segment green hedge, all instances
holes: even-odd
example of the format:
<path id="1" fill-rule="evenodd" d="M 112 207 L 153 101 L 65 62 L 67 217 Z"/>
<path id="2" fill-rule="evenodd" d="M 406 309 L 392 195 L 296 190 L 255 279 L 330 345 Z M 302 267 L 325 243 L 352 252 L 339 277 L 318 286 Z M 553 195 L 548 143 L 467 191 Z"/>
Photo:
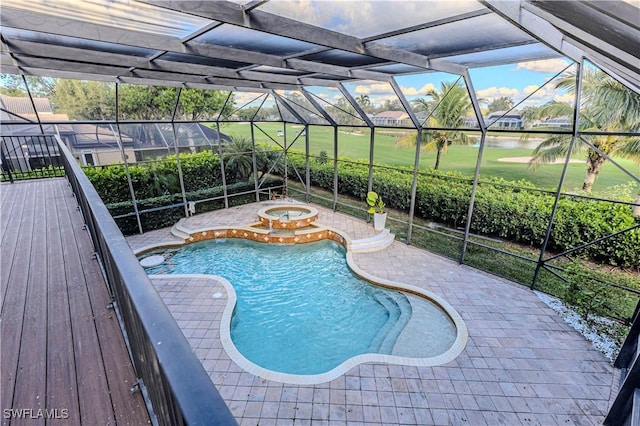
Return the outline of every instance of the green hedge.
<path id="1" fill-rule="evenodd" d="M 537 247 L 542 245 L 555 195 L 539 191 L 529 182 L 509 182 L 496 178 L 489 178 L 478 185 L 471 227 L 472 232 Z M 632 226 L 638 222 L 629 206 L 563 195 L 560 200 L 548 247 L 550 252 L 561 252 Z M 452 172 L 428 171 L 419 174 L 417 185 L 416 216 L 455 228 L 465 227 L 472 182 L 468 177 Z M 176 160 L 175 155 L 159 162 L 130 166 L 129 169 L 140 210 L 179 203 L 183 200 L 180 195 L 163 195 L 179 193 Z M 210 151 L 180 155 L 186 191 L 190 201 L 218 196 L 221 192 L 221 173 L 218 156 Z M 577 255 L 618 266 L 640 268 L 640 230 L 634 230 L 581 250 Z M 132 211 L 124 166 L 86 167 L 85 172 L 105 202 L 111 205 L 113 215 Z M 374 188 L 383 198 L 387 206 L 404 210 L 409 209 L 413 171 L 408 168 L 390 169 L 375 167 L 374 172 Z M 367 192 L 368 166 L 341 159 L 338 164 L 338 187 L 341 194 L 352 196 L 364 201 Z M 312 185 L 329 190 L 333 188 L 333 161 L 323 162 L 312 159 L 310 173 Z M 144 230 L 170 225 L 183 215 L 183 207 L 143 214 Z M 291 150 L 288 159 L 301 173 L 305 168 L 305 154 Z M 137 230 L 134 217 L 120 220 L 123 231 Z M 229 187 L 253 189 L 253 183 L 235 183 L 233 176 L 226 176 Z M 290 178 L 297 179 L 294 168 L 290 166 Z M 213 202 L 210 209 L 220 207 Z"/>
<path id="2" fill-rule="evenodd" d="M 171 226 L 186 215 L 182 201 L 182 195 L 178 193 L 170 195 L 137 200 L 138 211 L 179 204 L 178 206 L 160 210 L 140 214 L 143 231 L 147 231 Z M 186 193 L 187 201 L 196 201 L 224 196 L 222 186 L 217 186 Z M 134 215 L 115 219 L 124 235 L 131 235 L 139 232 L 136 218 Z M 132 213 L 133 209 L 131 201 L 112 203 L 106 205 L 112 216 L 117 216 Z M 200 202 L 196 204 L 196 214 L 224 208 L 224 199 Z M 229 195 L 255 190 L 253 181 L 249 182 L 238 182 L 227 186 L 227 191 Z M 255 192 L 228 198 L 230 205 L 240 205 L 255 202 Z M 282 185 L 281 179 L 267 179 L 262 186 L 263 189 Z"/>
<path id="3" fill-rule="evenodd" d="M 478 185 L 471 227 L 472 232 L 538 247 L 542 244 L 555 198 L 554 194 L 538 191 L 530 182 L 509 182 L 496 178 L 489 178 Z M 564 196 L 560 199 L 547 250 L 554 252 L 561 252 L 630 227 L 639 222 L 633 217 L 631 206 L 580 198 L 573 196 Z M 472 185 L 472 180 L 459 174 L 450 172 L 429 171 L 419 175 L 417 183 L 416 206 L 416 216 L 455 228 L 465 227 Z M 575 255 L 618 266 L 640 268 L 640 230 L 635 229 L 582 250 Z M 406 210 L 409 206 L 412 178 L 412 171 L 408 169 L 389 169 L 375 167 L 373 181 L 374 190 L 381 195 L 388 207 Z M 364 201 L 367 189 L 368 167 L 364 164 L 357 164 L 347 161 L 338 161 L 338 189 L 341 194 L 352 196 Z M 310 161 L 311 184 L 330 191 L 333 187 L 333 162 Z M 300 171 L 305 169 L 304 153 L 292 152 L 288 158 Z"/>
<path id="4" fill-rule="evenodd" d="M 128 165 L 129 170 L 136 199 L 144 199 L 162 196 L 166 193 L 173 193 L 180 192 L 179 180 L 176 156 L 172 155 L 163 160 L 149 163 Z M 220 185 L 222 175 L 219 156 L 209 151 L 205 151 L 197 153 L 180 155 L 185 191 L 189 192 Z M 126 201 L 130 199 L 129 189 L 124 165 L 107 165 L 94 167 L 85 167 L 84 171 L 106 204 Z M 226 179 L 229 184 L 236 182 L 235 177 L 227 174 Z"/>

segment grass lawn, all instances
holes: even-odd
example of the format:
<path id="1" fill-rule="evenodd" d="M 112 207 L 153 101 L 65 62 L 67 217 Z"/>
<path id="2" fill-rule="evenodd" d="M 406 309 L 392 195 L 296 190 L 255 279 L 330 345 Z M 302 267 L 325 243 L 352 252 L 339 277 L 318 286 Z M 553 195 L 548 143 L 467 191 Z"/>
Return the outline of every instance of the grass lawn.
<path id="1" fill-rule="evenodd" d="M 533 171 L 526 163 L 514 163 L 497 161 L 505 157 L 527 157 L 531 155 L 531 148 L 505 148 L 487 147 L 484 151 L 480 177 L 500 177 L 510 181 L 527 180 L 541 188 L 556 189 L 562 170 L 562 164 L 547 164 Z M 397 129 L 376 129 L 374 156 L 374 162 L 395 166 L 413 166 L 415 159 L 415 148 L 399 148 L 395 146 Z M 473 177 L 479 148 L 470 146 L 451 146 L 446 154 L 442 156 L 440 169 L 444 171 L 455 171 Z M 370 138 L 368 129 L 359 129 L 364 134 L 354 134 L 347 128 L 342 128 L 338 134 L 338 155 L 368 161 Z M 594 187 L 594 195 L 612 196 L 610 188 L 617 185 L 625 184 L 633 180 L 614 165 L 608 162 L 603 167 Z M 333 128 L 326 126 L 310 126 L 310 148 L 313 155 L 325 150 L 331 158 L 333 151 Z M 284 131 L 283 123 L 259 123 L 254 130 L 256 143 L 274 143 L 265 133 L 282 144 L 285 138 L 278 135 L 278 131 Z M 574 191 L 580 189 L 586 173 L 586 169 L 584 163 L 571 163 L 568 169 L 565 185 L 565 191 Z M 250 139 L 252 127 L 246 123 L 229 123 L 221 125 L 221 131 L 231 136 L 243 136 Z M 420 168 L 425 169 L 433 167 L 435 160 L 435 152 L 421 152 Z M 631 160 L 617 159 L 615 160 L 636 175 L 640 175 L 640 166 Z M 304 126 L 287 125 L 286 131 L 288 144 L 292 142 Z M 299 137 L 292 147 L 304 151 L 304 137 Z M 636 185 L 635 191 L 640 191 L 640 185 Z"/>

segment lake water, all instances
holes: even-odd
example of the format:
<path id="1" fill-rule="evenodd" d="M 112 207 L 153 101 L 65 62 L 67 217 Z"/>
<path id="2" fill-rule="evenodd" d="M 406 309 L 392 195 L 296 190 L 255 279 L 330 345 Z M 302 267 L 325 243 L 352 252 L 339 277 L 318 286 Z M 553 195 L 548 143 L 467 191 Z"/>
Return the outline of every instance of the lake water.
<path id="1" fill-rule="evenodd" d="M 516 149 L 521 148 L 534 150 L 544 139 L 536 138 L 531 138 L 527 141 L 523 141 L 519 138 L 514 137 L 492 136 L 486 136 L 485 147 L 497 148 Z M 476 137 L 477 142 L 472 145 L 474 147 L 479 147 L 480 138 Z"/>

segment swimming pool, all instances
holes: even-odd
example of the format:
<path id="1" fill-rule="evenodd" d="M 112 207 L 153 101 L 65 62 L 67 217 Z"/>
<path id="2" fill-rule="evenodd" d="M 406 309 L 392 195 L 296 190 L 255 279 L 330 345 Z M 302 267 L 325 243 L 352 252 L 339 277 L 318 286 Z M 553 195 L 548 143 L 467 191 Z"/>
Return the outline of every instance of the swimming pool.
<path id="1" fill-rule="evenodd" d="M 344 247 L 328 240 L 300 245 L 273 245 L 238 239 L 218 239 L 147 253 L 151 255 L 161 253 L 168 259 L 164 264 L 147 270 L 151 274 L 209 274 L 223 277 L 231 283 L 238 298 L 229 325 L 231 339 L 238 352 L 250 362 L 266 370 L 291 375 L 322 375 L 367 353 L 396 358 L 432 359 L 450 351 L 459 333 L 448 312 L 431 301 L 413 294 L 375 286 L 355 275 L 347 264 Z"/>

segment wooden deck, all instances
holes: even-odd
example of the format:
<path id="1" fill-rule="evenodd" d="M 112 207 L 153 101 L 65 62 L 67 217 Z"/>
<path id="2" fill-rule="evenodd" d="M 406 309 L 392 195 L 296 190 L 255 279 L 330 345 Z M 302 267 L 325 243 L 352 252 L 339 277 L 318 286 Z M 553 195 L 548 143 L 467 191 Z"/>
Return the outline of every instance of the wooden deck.
<path id="1" fill-rule="evenodd" d="M 41 424 L 90 425 L 140 425 L 150 423 L 141 392 L 129 393 L 136 380 L 115 312 L 107 307 L 110 297 L 96 260 L 88 233 L 83 228 L 82 217 L 72 193 L 65 179 L 58 178 L 0 185 L 1 213 L 1 294 L 1 345 L 0 349 L 2 425 Z"/>

